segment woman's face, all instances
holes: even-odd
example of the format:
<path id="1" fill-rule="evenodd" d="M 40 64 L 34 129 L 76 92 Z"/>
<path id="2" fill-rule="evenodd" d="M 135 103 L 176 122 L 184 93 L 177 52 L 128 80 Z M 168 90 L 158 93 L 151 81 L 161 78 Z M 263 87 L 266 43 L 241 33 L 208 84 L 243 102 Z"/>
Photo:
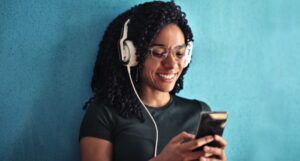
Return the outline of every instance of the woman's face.
<path id="1" fill-rule="evenodd" d="M 185 43 L 184 34 L 178 26 L 174 24 L 169 24 L 162 28 L 161 30 L 157 35 L 152 42 L 150 46 L 153 47 L 164 48 L 168 50 L 168 54 L 165 54 L 165 59 L 161 58 L 155 57 L 155 52 L 150 52 L 149 50 L 147 57 L 145 61 L 144 66 L 142 73 L 142 80 L 141 84 L 142 90 L 166 92 L 170 92 L 174 87 L 177 80 L 181 74 L 184 67 L 184 61 L 178 59 L 175 55 L 180 56 L 180 52 L 185 51 Z"/>

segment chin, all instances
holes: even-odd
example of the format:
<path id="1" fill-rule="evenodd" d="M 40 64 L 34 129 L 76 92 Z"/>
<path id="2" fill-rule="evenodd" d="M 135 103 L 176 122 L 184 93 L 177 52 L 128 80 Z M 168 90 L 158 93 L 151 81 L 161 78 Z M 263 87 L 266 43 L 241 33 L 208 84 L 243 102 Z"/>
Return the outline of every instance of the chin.
<path id="1" fill-rule="evenodd" d="M 168 92 L 168 93 L 172 91 L 173 90 L 175 85 L 166 85 L 164 86 L 158 87 L 159 90 L 163 92 Z"/>

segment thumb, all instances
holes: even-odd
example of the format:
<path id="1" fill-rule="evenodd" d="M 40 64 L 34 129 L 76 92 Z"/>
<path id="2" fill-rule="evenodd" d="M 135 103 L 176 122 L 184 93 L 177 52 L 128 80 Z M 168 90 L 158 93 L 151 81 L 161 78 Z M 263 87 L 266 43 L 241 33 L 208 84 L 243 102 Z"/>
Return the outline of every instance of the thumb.
<path id="1" fill-rule="evenodd" d="M 190 140 L 195 138 L 195 135 L 188 133 L 184 131 L 180 133 L 171 139 L 171 142 L 174 143 L 182 143 L 182 141 L 186 140 Z"/>

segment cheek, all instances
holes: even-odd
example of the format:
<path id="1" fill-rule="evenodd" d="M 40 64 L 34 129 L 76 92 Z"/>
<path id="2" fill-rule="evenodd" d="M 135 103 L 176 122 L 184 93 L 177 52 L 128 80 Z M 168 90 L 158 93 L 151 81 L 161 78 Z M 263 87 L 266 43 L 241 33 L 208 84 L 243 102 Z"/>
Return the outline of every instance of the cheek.
<path id="1" fill-rule="evenodd" d="M 154 61 L 149 58 L 147 58 L 144 64 L 143 71 L 143 73 L 145 76 L 150 75 L 156 74 L 155 73 L 159 67 L 160 64 L 158 62 Z"/>
<path id="2" fill-rule="evenodd" d="M 178 70 L 181 74 L 184 68 L 184 63 L 180 63 L 179 65 L 178 63 Z"/>
<path id="3" fill-rule="evenodd" d="M 144 77 L 141 79 L 153 79 L 153 78 L 155 75 L 156 71 L 156 67 L 154 66 L 150 67 L 152 66 L 148 67 L 150 66 L 146 67 L 144 67 L 142 76 Z"/>
<path id="4" fill-rule="evenodd" d="M 152 78 L 151 73 L 152 73 L 151 70 L 144 70 L 143 69 L 142 80 L 146 80 L 150 78 L 151 76 Z"/>

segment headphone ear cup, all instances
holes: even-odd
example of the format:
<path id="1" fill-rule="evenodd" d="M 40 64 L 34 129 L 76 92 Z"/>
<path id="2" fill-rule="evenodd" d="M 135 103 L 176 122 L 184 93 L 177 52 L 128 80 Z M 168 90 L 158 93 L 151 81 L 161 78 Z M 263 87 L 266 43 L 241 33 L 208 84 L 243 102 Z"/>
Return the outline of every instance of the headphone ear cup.
<path id="1" fill-rule="evenodd" d="M 136 59 L 136 50 L 132 41 L 128 40 L 127 41 L 128 31 L 128 24 L 130 21 L 130 19 L 128 19 L 125 23 L 123 27 L 121 37 L 119 41 L 119 48 L 118 46 L 119 52 L 119 56 L 121 63 L 125 66 L 127 66 L 132 67 L 137 65 L 138 63 Z"/>
<path id="2" fill-rule="evenodd" d="M 136 52 L 136 48 L 134 46 L 133 42 L 129 40 L 125 40 L 127 41 L 124 41 L 124 50 L 129 57 L 129 61 L 127 65 L 128 66 L 132 67 L 137 65 L 138 63 L 136 59 L 137 59 Z"/>
<path id="3" fill-rule="evenodd" d="M 187 57 L 185 63 L 184 68 L 188 66 L 191 60 L 192 55 L 193 43 L 191 42 L 189 42 L 186 48 L 186 51 L 185 51 L 187 55 Z"/>

